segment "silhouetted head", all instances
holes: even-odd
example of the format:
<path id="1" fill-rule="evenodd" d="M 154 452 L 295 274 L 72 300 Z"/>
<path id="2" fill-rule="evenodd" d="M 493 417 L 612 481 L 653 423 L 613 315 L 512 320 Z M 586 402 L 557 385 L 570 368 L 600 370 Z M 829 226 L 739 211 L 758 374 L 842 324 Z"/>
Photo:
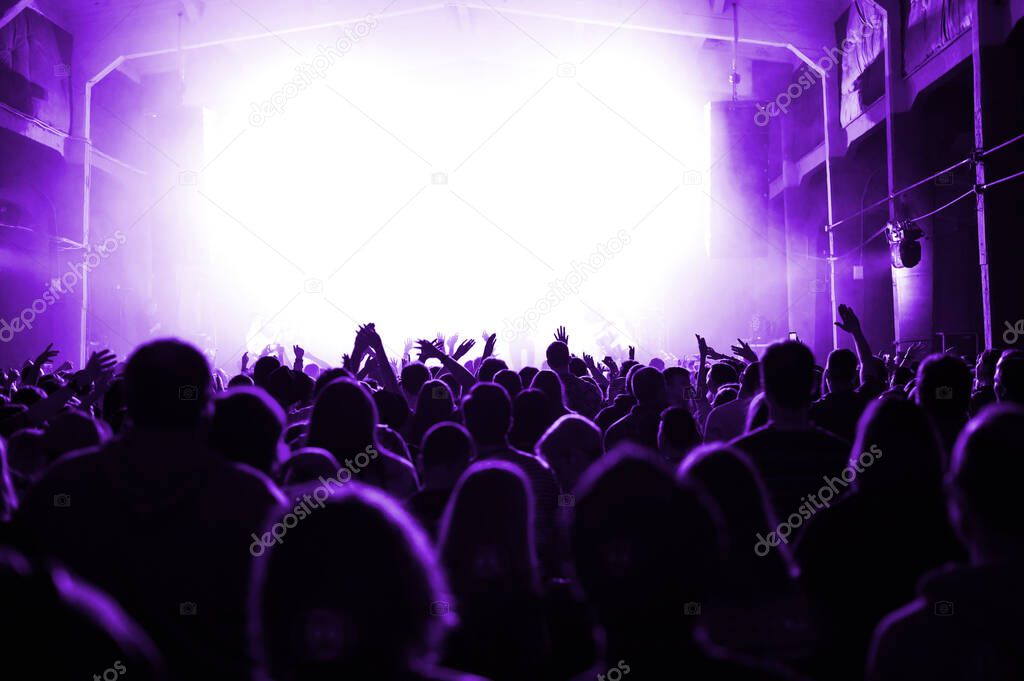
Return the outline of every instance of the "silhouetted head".
<path id="1" fill-rule="evenodd" d="M 546 351 L 546 356 L 547 362 L 552 371 L 559 373 L 568 371 L 570 359 L 570 355 L 568 347 L 564 342 L 558 341 L 550 343 Z"/>
<path id="2" fill-rule="evenodd" d="M 699 445 L 703 439 L 695 419 L 689 409 L 685 407 L 675 406 L 665 409 L 661 414 L 657 437 L 659 451 L 671 462 L 676 463 L 680 462 L 686 454 Z"/>
<path id="3" fill-rule="evenodd" d="M 475 452 L 471 436 L 464 426 L 451 422 L 442 422 L 431 427 L 425 434 L 420 450 L 418 467 L 426 489 L 452 489 L 460 477 L 475 457 Z"/>
<path id="4" fill-rule="evenodd" d="M 143 429 L 185 431 L 195 429 L 206 412 L 210 398 L 210 370 L 205 356 L 192 346 L 178 340 L 164 339 L 141 345 L 128 360 L 124 374 L 126 403 L 129 416 L 136 427 Z"/>
<path id="5" fill-rule="evenodd" d="M 1004 351 L 997 364 L 994 376 L 995 393 L 999 402 L 1010 402 L 1024 405 L 1024 352 L 1017 350 L 1011 351 Z"/>
<path id="6" fill-rule="evenodd" d="M 248 465 L 271 476 L 279 461 L 282 451 L 282 438 L 285 422 L 285 415 L 280 405 L 274 401 L 260 388 L 250 387 L 233 389 L 214 398 L 214 407 L 209 436 L 210 444 L 228 460 Z"/>
<path id="7" fill-rule="evenodd" d="M 280 366 L 271 372 L 264 385 L 267 394 L 272 398 L 283 408 L 287 410 L 295 400 L 294 394 L 295 392 L 293 375 L 293 371 L 287 367 Z"/>
<path id="8" fill-rule="evenodd" d="M 966 421 L 972 389 L 972 378 L 970 370 L 963 360 L 948 354 L 936 354 L 928 357 L 919 366 L 917 380 L 917 402 L 933 417 L 941 429 L 946 423 L 958 429 L 960 424 Z"/>
<path id="9" fill-rule="evenodd" d="M 743 371 L 740 378 L 740 386 L 739 398 L 747 398 L 752 397 L 761 391 L 761 383 L 760 362 L 751 362 Z"/>
<path id="10" fill-rule="evenodd" d="M 479 381 L 488 382 L 492 381 L 495 376 L 500 372 L 509 369 L 505 361 L 495 357 L 487 357 L 480 365 L 477 375 Z"/>
<path id="11" fill-rule="evenodd" d="M 265 388 L 267 387 L 267 383 L 272 373 L 282 366 L 280 362 L 275 356 L 267 355 L 258 359 L 253 366 L 252 375 L 255 385 Z"/>
<path id="12" fill-rule="evenodd" d="M 447 589 L 428 541 L 422 530 L 390 497 L 354 482 L 334 491 L 298 523 L 291 507 L 280 508 L 267 525 L 288 528 L 285 540 L 272 545 L 255 560 L 251 589 L 251 649 L 261 678 L 301 681 L 354 678 L 393 678 L 434 658 L 449 617 L 438 605 Z M 319 501 L 323 487 L 309 489 Z"/>
<path id="13" fill-rule="evenodd" d="M 275 477 L 281 487 L 290 487 L 316 481 L 322 477 L 326 478 L 335 477 L 341 468 L 336 458 L 329 452 L 321 448 L 313 447 L 302 447 L 296 451 L 279 466 Z"/>
<path id="14" fill-rule="evenodd" d="M 525 451 L 532 451 L 540 437 L 556 418 L 552 412 L 546 395 L 537 389 L 529 389 L 520 392 L 513 401 L 513 423 L 510 435 L 510 439 L 514 446 Z"/>
<path id="15" fill-rule="evenodd" d="M 576 414 L 569 414 L 561 417 L 550 426 L 537 443 L 535 452 L 550 464 L 562 489 L 568 491 L 573 489 L 586 469 L 603 454 L 603 439 L 601 430 L 590 420 Z"/>
<path id="16" fill-rule="evenodd" d="M 530 386 L 534 377 L 535 377 L 539 370 L 538 368 L 530 366 L 524 367 L 518 372 L 523 386 L 526 387 Z"/>
<path id="17" fill-rule="evenodd" d="M 61 568 L 49 568 L 34 564 L 25 556 L 7 547 L 0 547 L 0 600 L 4 605 L 4 661 L 9 669 L 31 670 L 31 677 L 41 679 L 90 679 L 100 675 L 115 678 L 130 672 L 129 678 L 144 681 L 163 679 L 162 664 L 155 646 L 145 633 L 110 596 Z"/>
<path id="18" fill-rule="evenodd" d="M 631 391 L 640 406 L 661 410 L 667 405 L 667 391 L 664 376 L 656 369 L 649 367 L 642 367 L 634 373 L 631 380 Z"/>
<path id="19" fill-rule="evenodd" d="M 745 454 L 734 448 L 721 444 L 713 444 L 698 448 L 686 457 L 677 473 L 679 480 L 692 484 L 708 493 L 721 513 L 721 517 L 729 538 L 726 562 L 730 578 L 724 585 L 725 590 L 719 595 L 727 600 L 762 599 L 778 593 L 788 587 L 795 568 L 788 546 L 784 543 L 779 544 L 775 552 L 767 544 L 764 551 L 759 551 L 758 539 L 776 531 L 778 524 L 770 505 L 764 484 L 757 470 Z"/>
<path id="20" fill-rule="evenodd" d="M 494 382 L 504 387 L 513 399 L 523 388 L 519 374 L 513 371 L 507 369 L 498 372 L 494 377 Z"/>
<path id="21" fill-rule="evenodd" d="M 505 389 L 495 383 L 476 383 L 464 399 L 462 408 L 466 426 L 478 447 L 506 443 L 511 424 L 511 401 Z"/>
<path id="22" fill-rule="evenodd" d="M 376 444 L 377 411 L 373 401 L 363 386 L 352 379 L 342 378 L 334 381 L 325 387 L 315 401 L 310 420 L 307 442 L 308 446 L 323 448 L 342 460 L 364 450 L 369 446 Z"/>
<path id="23" fill-rule="evenodd" d="M 806 410 L 810 404 L 816 378 L 814 358 L 809 348 L 798 341 L 787 341 L 770 345 L 761 359 L 761 373 L 763 390 L 769 405 L 791 410 Z"/>
<path id="24" fill-rule="evenodd" d="M 326 386 L 335 380 L 342 378 L 355 379 L 354 375 L 346 369 L 339 367 L 334 367 L 320 373 L 316 380 L 314 388 L 313 399 L 315 400 Z"/>
<path id="25" fill-rule="evenodd" d="M 649 361 L 649 366 L 663 372 L 665 371 L 666 367 L 665 363 L 663 359 L 659 357 L 654 357 Z"/>
<path id="26" fill-rule="evenodd" d="M 68 409 L 50 419 L 43 442 L 45 448 L 48 461 L 53 462 L 63 455 L 73 451 L 97 446 L 106 440 L 109 434 L 103 425 L 84 412 L 74 409 Z"/>
<path id="27" fill-rule="evenodd" d="M 308 375 L 300 371 L 291 370 L 292 382 L 292 396 L 294 407 L 307 406 L 312 399 L 315 386 L 315 380 Z"/>
<path id="28" fill-rule="evenodd" d="M 571 528 L 571 546 L 579 582 L 611 638 L 633 638 L 642 642 L 652 635 L 662 636 L 686 630 L 693 624 L 682 614 L 685 602 L 704 602 L 716 589 L 716 571 L 722 562 L 713 515 L 690 490 L 680 487 L 666 468 L 629 447 L 619 447 L 591 466 L 577 485 L 575 513 Z"/>
<path id="29" fill-rule="evenodd" d="M 830 392 L 850 392 L 855 387 L 858 370 L 858 362 L 856 354 L 848 349 L 835 349 L 829 354 L 825 370 L 825 379 Z"/>
<path id="30" fill-rule="evenodd" d="M 10 436 L 7 442 L 7 462 L 15 491 L 21 493 L 28 490 L 51 462 L 47 456 L 44 441 L 45 436 L 42 429 L 22 429 Z M 0 451 L 4 446 L 0 444 Z"/>
<path id="31" fill-rule="evenodd" d="M 735 383 L 738 383 L 739 379 L 736 369 L 730 364 L 723 361 L 711 365 L 708 370 L 707 383 L 709 391 L 713 396 L 723 385 Z"/>
<path id="32" fill-rule="evenodd" d="M 666 384 L 667 396 L 669 404 L 678 406 L 685 404 L 694 397 L 694 391 L 691 382 L 691 376 L 689 371 L 685 368 L 676 366 L 666 368 L 663 373 Z"/>
<path id="33" fill-rule="evenodd" d="M 534 501 L 525 475 L 514 465 L 496 460 L 474 463 L 459 480 L 450 498 L 440 526 L 438 546 L 441 560 L 457 598 L 468 601 L 475 595 L 489 595 L 495 592 L 535 592 L 540 588 L 533 529 Z"/>
<path id="34" fill-rule="evenodd" d="M 417 397 L 412 429 L 409 435 L 411 444 L 418 446 L 426 431 L 432 426 L 443 421 L 449 421 L 455 419 L 455 405 L 453 396 L 448 385 L 442 381 L 435 379 L 431 379 L 423 384 Z"/>
<path id="35" fill-rule="evenodd" d="M 769 420 L 769 411 L 767 401 L 763 392 L 754 396 L 748 406 L 744 432 L 748 433 L 767 424 Z"/>
<path id="36" fill-rule="evenodd" d="M 1019 489 L 1024 470 L 1024 409 L 1017 405 L 999 405 L 988 406 L 968 424 L 956 443 L 948 485 L 950 492 L 950 512 L 953 523 L 976 559 L 987 562 L 1003 558 L 1019 560 L 1024 556 L 1024 515 L 1020 513 Z"/>
<path id="37" fill-rule="evenodd" d="M 44 390 L 34 385 L 24 386 L 17 389 L 12 396 L 11 403 L 30 407 L 46 398 L 46 394 Z"/>
<path id="38" fill-rule="evenodd" d="M 401 369 L 400 384 L 403 390 L 410 399 L 414 400 L 419 393 L 422 386 L 425 382 L 431 379 L 431 374 L 428 368 L 422 362 L 411 362 Z"/>
<path id="39" fill-rule="evenodd" d="M 546 370 L 542 370 L 535 375 L 531 383 L 530 387 L 543 393 L 547 399 L 550 413 L 555 416 L 563 414 L 567 411 L 566 406 L 566 400 L 564 386 L 560 378 L 554 371 Z"/>
<path id="40" fill-rule="evenodd" d="M 411 413 L 408 404 L 403 396 L 387 390 L 377 390 L 372 396 L 378 411 L 381 423 L 399 431 L 406 423 Z"/>
<path id="41" fill-rule="evenodd" d="M 996 368 L 999 360 L 1003 353 L 997 349 L 986 349 L 979 354 L 975 367 L 975 377 L 978 387 L 993 387 Z"/>
<path id="42" fill-rule="evenodd" d="M 884 399 L 871 402 L 861 417 L 851 452 L 849 464 L 854 470 L 863 469 L 857 476 L 855 485 L 859 492 L 908 504 L 922 506 L 938 499 L 941 491 L 944 464 L 942 450 L 934 425 L 922 408 L 913 402 L 901 399 Z"/>
<path id="43" fill-rule="evenodd" d="M 587 376 L 589 372 L 583 359 L 574 356 L 570 358 L 568 370 L 571 375 L 578 377 L 583 377 Z"/>
<path id="44" fill-rule="evenodd" d="M 249 387 L 254 385 L 252 378 L 244 374 L 237 374 L 230 379 L 227 386 L 228 388 L 245 387 Z"/>

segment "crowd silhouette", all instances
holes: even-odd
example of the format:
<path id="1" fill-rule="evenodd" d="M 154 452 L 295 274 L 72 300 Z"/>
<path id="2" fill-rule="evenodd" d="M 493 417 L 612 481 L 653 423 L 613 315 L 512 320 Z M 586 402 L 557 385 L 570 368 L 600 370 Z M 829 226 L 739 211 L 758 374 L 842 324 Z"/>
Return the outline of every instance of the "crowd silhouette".
<path id="1" fill-rule="evenodd" d="M 77 371 L 52 346 L 0 376 L 0 633 L 9 667 L 48 681 L 87 679 L 266 681 L 444 681 L 713 680 L 1019 681 L 1024 678 L 1024 518 L 1015 496 L 1024 472 L 1024 352 L 988 350 L 970 359 L 911 346 L 895 356 L 875 356 L 853 309 L 840 305 L 838 324 L 854 349 L 834 349 L 820 366 L 809 348 L 796 340 L 773 343 L 759 354 L 741 340 L 723 355 L 697 335 L 695 356 L 667 365 L 662 357 L 593 357 L 560 326 L 540 367 L 512 367 L 495 355 L 495 336 L 485 336 L 479 357 L 473 340 L 410 340 L 403 357 L 390 357 L 373 323 L 361 327 L 338 367 L 307 363 L 301 346 L 242 360 L 241 367 L 212 367 L 199 350 L 174 338 L 146 342 L 125 359 L 98 351 Z"/>

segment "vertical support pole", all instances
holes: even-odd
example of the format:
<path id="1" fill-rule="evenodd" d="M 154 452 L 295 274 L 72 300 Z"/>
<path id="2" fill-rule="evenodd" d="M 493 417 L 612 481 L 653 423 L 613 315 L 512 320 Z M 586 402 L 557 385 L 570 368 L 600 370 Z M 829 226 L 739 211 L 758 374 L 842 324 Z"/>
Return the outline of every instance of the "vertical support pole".
<path id="1" fill-rule="evenodd" d="M 838 328 L 835 323 L 839 321 L 838 317 L 835 268 L 835 243 L 832 228 L 834 221 L 830 124 L 828 100 L 828 80 L 827 71 L 802 51 L 790 43 L 786 47 L 820 77 L 822 87 L 823 141 L 824 165 L 826 178 L 826 195 L 827 227 L 829 254 L 827 259 L 829 268 L 829 288 L 832 323 L 832 349 L 838 349 Z"/>
<path id="2" fill-rule="evenodd" d="M 90 216 L 92 172 L 91 107 L 92 91 L 94 83 L 90 80 L 86 82 L 85 87 L 83 122 L 83 164 L 82 187 L 82 230 L 81 241 L 87 253 L 90 247 Z M 84 369 L 88 356 L 87 321 L 89 300 L 88 281 L 88 269 L 84 267 L 81 276 L 81 290 L 82 294 L 80 318 L 80 334 L 79 367 Z"/>
<path id="3" fill-rule="evenodd" d="M 886 119 L 885 123 L 886 137 L 886 154 L 888 209 L 889 223 L 895 225 L 897 220 L 895 192 L 895 162 L 894 139 L 895 107 L 893 81 L 892 54 L 893 41 L 888 11 L 879 4 L 875 3 L 883 18 L 884 83 Z M 901 316 L 899 294 L 896 280 L 892 277 L 893 313 L 893 323 L 894 337 L 897 347 L 901 341 Z"/>
<path id="4" fill-rule="evenodd" d="M 976 201 L 978 242 L 984 340 L 986 349 L 993 348 L 993 335 L 986 223 L 985 197 L 981 187 L 986 183 L 985 164 L 981 153 L 984 149 L 984 137 L 982 52 L 980 9 L 980 3 L 974 3 L 971 12 L 972 67 L 973 75 L 973 115 L 974 129 Z"/>
<path id="5" fill-rule="evenodd" d="M 828 253 L 830 302 L 832 321 L 832 348 L 836 350 L 839 346 L 838 329 L 835 323 L 839 321 L 838 312 L 836 274 L 836 263 L 835 238 L 832 226 L 834 222 L 830 135 L 829 127 L 830 123 L 829 118 L 827 73 L 822 76 L 822 105 L 824 124 L 824 160 L 826 179 L 826 192 L 828 228 Z"/>

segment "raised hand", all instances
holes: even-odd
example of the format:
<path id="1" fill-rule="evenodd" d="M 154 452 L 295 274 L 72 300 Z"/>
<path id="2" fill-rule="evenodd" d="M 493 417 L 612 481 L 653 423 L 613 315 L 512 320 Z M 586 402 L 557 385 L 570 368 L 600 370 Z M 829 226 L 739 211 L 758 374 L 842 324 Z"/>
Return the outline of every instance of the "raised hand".
<path id="1" fill-rule="evenodd" d="M 304 357 L 304 349 L 297 344 L 293 346 L 293 350 L 296 360 L 302 360 Z"/>
<path id="2" fill-rule="evenodd" d="M 755 352 L 751 349 L 750 345 L 737 337 L 738 345 L 734 345 L 730 348 L 733 354 L 748 362 L 757 362 L 758 358 Z"/>
<path id="3" fill-rule="evenodd" d="M 90 384 L 98 378 L 103 373 L 111 372 L 117 363 L 117 359 L 115 354 L 109 350 L 106 349 L 92 353 L 84 369 L 78 374 L 83 383 Z"/>
<path id="4" fill-rule="evenodd" d="M 53 349 L 53 343 L 50 343 L 33 362 L 33 365 L 39 368 L 47 364 L 52 362 L 53 358 L 59 354 L 59 351 Z"/>
<path id="5" fill-rule="evenodd" d="M 417 343 L 420 361 L 424 362 L 429 359 L 440 359 L 446 355 L 443 352 L 436 344 L 436 342 L 424 339 L 420 339 Z"/>
<path id="6" fill-rule="evenodd" d="M 496 342 L 496 335 L 497 334 L 493 333 L 487 336 L 485 331 L 485 345 L 481 360 L 485 359 L 493 354 L 494 349 Z"/>
<path id="7" fill-rule="evenodd" d="M 699 334 L 695 334 L 696 340 L 697 340 L 699 356 L 702 358 L 706 358 L 708 355 L 708 346 L 704 337 L 700 336 Z"/>
<path id="8" fill-rule="evenodd" d="M 476 341 L 473 339 L 467 339 L 460 343 L 459 346 L 451 354 L 452 359 L 458 361 L 470 351 L 475 345 Z"/>
<path id="9" fill-rule="evenodd" d="M 244 373 L 248 370 L 249 356 L 247 351 L 242 354 L 240 369 L 240 373 Z"/>
<path id="10" fill-rule="evenodd" d="M 635 357 L 636 349 L 634 346 L 630 345 L 629 347 L 628 345 L 628 359 L 631 361 L 635 361 Z"/>
<path id="11" fill-rule="evenodd" d="M 569 338 L 564 326 L 559 326 L 556 331 L 554 335 L 555 340 L 564 343 L 568 345 Z"/>
<path id="12" fill-rule="evenodd" d="M 610 356 L 605 356 L 602 361 L 602 362 L 609 370 L 612 375 L 618 375 L 619 369 L 614 359 Z"/>
<path id="13" fill-rule="evenodd" d="M 458 343 L 459 335 L 457 332 L 446 339 L 446 343 L 447 351 L 449 355 L 454 355 L 456 348 L 456 344 Z"/>
<path id="14" fill-rule="evenodd" d="M 841 303 L 838 307 L 838 311 L 841 321 L 835 322 L 835 326 L 852 335 L 858 334 L 861 330 L 860 321 L 852 308 Z"/>

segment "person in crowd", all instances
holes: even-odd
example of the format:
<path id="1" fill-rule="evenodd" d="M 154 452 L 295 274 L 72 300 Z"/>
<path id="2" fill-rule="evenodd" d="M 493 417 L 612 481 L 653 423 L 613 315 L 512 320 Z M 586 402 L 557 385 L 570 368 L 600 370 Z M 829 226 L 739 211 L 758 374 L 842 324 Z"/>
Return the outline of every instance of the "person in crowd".
<path id="1" fill-rule="evenodd" d="M 784 518 L 797 511 L 804 503 L 804 496 L 818 489 L 824 477 L 840 476 L 849 456 L 849 443 L 815 426 L 810 419 L 811 398 L 815 376 L 813 355 L 807 347 L 798 341 L 786 341 L 770 345 L 761 358 L 762 382 L 769 420 L 767 424 L 733 440 L 730 444 L 746 454 L 757 469 L 767 488 L 770 502 L 777 517 Z"/>
<path id="2" fill-rule="evenodd" d="M 957 441 L 947 482 L 949 517 L 968 554 L 968 563 L 941 568 L 922 579 L 916 599 L 885 617 L 875 631 L 867 665 L 867 681 L 893 681 L 897 679 L 925 678 L 937 681 L 964 681 L 981 678 L 999 680 L 1024 678 L 1024 658 L 1020 655 L 1024 631 L 1020 614 L 1024 604 L 1024 588 L 1019 578 L 1024 562 L 1024 520 L 1020 514 L 1017 490 L 1024 468 L 1024 410 L 1018 405 L 991 406 L 970 422 Z"/>
<path id="3" fill-rule="evenodd" d="M 406 509 L 416 518 L 431 537 L 436 539 L 441 518 L 456 483 L 475 457 L 473 441 L 468 431 L 460 423 L 442 422 L 431 427 L 423 438 L 419 453 L 417 466 L 423 482 L 422 489 L 406 502 Z"/>
<path id="4" fill-rule="evenodd" d="M 331 487 L 326 496 L 255 562 L 250 591 L 250 653 L 255 669 L 252 680 L 323 681 L 327 679 L 378 679 L 382 681 L 483 681 L 477 677 L 448 670 L 438 666 L 445 634 L 455 619 L 446 597 L 449 590 L 428 539 L 393 499 L 376 489 L 355 482 L 344 487 Z M 293 506 L 281 504 L 265 527 L 286 527 Z"/>
<path id="5" fill-rule="evenodd" d="M 830 486 L 820 486 L 809 499 L 811 515 L 795 549 L 803 585 L 814 605 L 822 640 L 811 667 L 814 674 L 853 681 L 863 679 L 863 666 L 873 628 L 884 614 L 912 598 L 918 580 L 928 571 L 962 557 L 946 515 L 942 483 L 944 465 L 942 448 L 932 422 L 922 408 L 908 400 L 889 399 L 873 402 L 862 417 L 846 470 L 856 472 L 847 494 L 834 499 Z M 863 574 L 885 574 L 884 580 L 864 580 Z"/>
<path id="6" fill-rule="evenodd" d="M 590 679 L 615 667 L 630 678 L 760 679 L 793 678 L 780 670 L 775 672 L 765 663 L 738 660 L 729 651 L 711 650 L 698 640 L 705 607 L 710 607 L 712 594 L 719 592 L 724 540 L 707 495 L 677 484 L 671 473 L 658 462 L 638 452 L 636 445 L 628 444 L 616 452 L 610 453 L 589 469 L 579 484 L 570 541 L 578 578 L 605 638 L 604 655 L 591 670 Z"/>
<path id="7" fill-rule="evenodd" d="M 548 463 L 533 454 L 513 448 L 508 441 L 512 418 L 511 402 L 505 389 L 496 384 L 483 382 L 475 385 L 464 399 L 462 409 L 466 427 L 473 438 L 478 461 L 503 461 L 517 466 L 526 476 L 535 505 L 534 510 L 535 532 L 539 557 L 545 576 L 554 572 L 554 517 L 560 488 Z"/>
<path id="8" fill-rule="evenodd" d="M 573 490 L 585 470 L 603 454 L 602 433 L 593 422 L 575 413 L 561 417 L 547 429 L 536 444 L 536 455 L 549 463 L 558 481 L 560 488 L 567 491 Z"/>
<path id="9" fill-rule="evenodd" d="M 557 374 L 564 386 L 567 405 L 571 410 L 588 418 L 594 418 L 599 410 L 602 402 L 600 390 L 592 383 L 582 379 L 570 370 L 570 354 L 568 346 L 568 337 L 565 333 L 564 328 L 560 328 L 559 332 L 555 334 L 556 340 L 549 345 L 546 352 L 547 364 L 553 372 Z M 586 367 L 582 364 L 582 370 L 586 373 Z"/>
<path id="10" fill-rule="evenodd" d="M 513 400 L 523 389 L 523 385 L 519 373 L 506 369 L 495 374 L 493 381 L 498 384 L 503 386 Z"/>
<path id="11" fill-rule="evenodd" d="M 438 545 L 441 562 L 448 576 L 460 623 L 447 642 L 444 661 L 447 666 L 483 675 L 496 681 L 509 681 L 526 678 L 547 678 L 553 652 L 545 615 L 534 535 L 533 502 L 530 486 L 520 469 L 502 461 L 483 461 L 470 466 L 453 491 L 442 521 Z"/>
<path id="12" fill-rule="evenodd" d="M 661 413 L 657 436 L 657 444 L 659 453 L 671 464 L 678 465 L 688 453 L 702 443 L 703 439 L 692 413 L 686 407 L 674 406 L 666 409 Z"/>
<path id="13" fill-rule="evenodd" d="M 811 405 L 810 414 L 811 421 L 819 427 L 851 442 L 856 434 L 857 423 L 867 404 L 867 398 L 862 394 L 856 392 L 858 372 L 857 357 L 850 349 L 836 349 L 830 353 L 826 364 L 824 378 L 826 390 L 824 396 Z"/>
<path id="14" fill-rule="evenodd" d="M 538 440 L 554 421 L 547 396 L 539 390 L 531 388 L 522 391 L 513 398 L 513 424 L 509 436 L 510 443 L 517 449 L 532 453 Z"/>
<path id="15" fill-rule="evenodd" d="M 977 414 L 986 406 L 995 402 L 997 398 L 994 388 L 996 367 L 1001 356 L 1001 351 L 996 349 L 986 349 L 979 354 L 974 369 L 974 380 L 971 397 L 970 410 L 972 416 Z"/>
<path id="16" fill-rule="evenodd" d="M 718 441 L 727 442 L 743 434 L 747 415 L 751 401 L 761 390 L 760 377 L 760 362 L 752 362 L 742 371 L 740 389 L 735 399 L 711 410 L 708 416 L 703 432 L 703 438 L 705 442 L 713 442 Z"/>
<path id="17" fill-rule="evenodd" d="M 130 358 L 125 369 L 125 389 L 130 431 L 106 444 L 66 455 L 51 466 L 26 496 L 15 520 L 23 533 L 32 539 L 33 550 L 54 556 L 84 578 L 111 594 L 156 642 L 174 674 L 235 679 L 244 673 L 244 579 L 251 557 L 248 549 L 268 510 L 285 499 L 267 476 L 223 459 L 208 447 L 205 434 L 211 395 L 210 369 L 204 356 L 194 348 L 177 340 L 157 340 L 141 346 Z"/>
<path id="18" fill-rule="evenodd" d="M 1007 402 L 1019 404 L 1024 404 L 1024 352 L 1017 350 L 1008 350 L 1003 352 L 996 366 L 994 378 L 994 391 L 998 402 Z"/>
<path id="19" fill-rule="evenodd" d="M 0 638 L 3 642 L 5 664 L 9 670 L 30 674 L 32 678 L 55 679 L 119 678 L 122 673 L 143 681 L 169 681 L 160 652 L 147 634 L 109 595 L 59 566 L 49 566 L 9 547 L 0 547 L 0 600 L 4 605 L 3 616 L 0 620 Z"/>
<path id="20" fill-rule="evenodd" d="M 605 434 L 604 446 L 606 451 L 611 451 L 618 442 L 630 441 L 656 451 L 658 445 L 657 436 L 661 413 L 667 405 L 667 394 L 664 376 L 652 367 L 644 367 L 637 370 L 633 375 L 630 382 L 630 390 L 636 400 L 636 404 L 627 414 L 610 426 Z"/>
<path id="21" fill-rule="evenodd" d="M 380 442 L 377 427 L 379 422 L 375 405 L 364 387 L 352 379 L 338 378 L 322 389 L 313 406 L 306 445 L 325 449 L 351 470 L 361 483 L 377 486 L 401 499 L 406 499 L 417 491 L 418 485 L 415 470 L 410 460 L 385 448 Z"/>
<path id="22" fill-rule="evenodd" d="M 427 431 L 434 425 L 441 422 L 455 420 L 455 414 L 456 410 L 453 396 L 450 388 L 445 382 L 435 379 L 431 379 L 423 384 L 417 397 L 413 417 L 405 438 L 414 450 L 418 449 Z"/>
<path id="23" fill-rule="evenodd" d="M 547 400 L 549 417 L 553 420 L 571 412 L 566 405 L 565 388 L 560 377 L 552 371 L 546 370 L 541 370 L 534 377 L 530 385 L 531 389 L 539 391 L 544 394 Z"/>
<path id="24" fill-rule="evenodd" d="M 286 457 L 287 449 L 283 441 L 285 414 L 279 402 L 271 399 L 262 389 L 254 387 L 240 387 L 220 394 L 213 399 L 213 414 L 210 425 L 209 440 L 210 446 L 228 460 L 247 465 L 273 478 L 277 466 Z"/>
<path id="25" fill-rule="evenodd" d="M 780 525 L 768 504 L 766 490 L 754 466 L 741 451 L 716 443 L 699 448 L 688 455 L 678 469 L 677 478 L 683 483 L 708 494 L 719 511 L 722 528 L 729 539 L 724 556 L 719 591 L 711 596 L 703 626 L 709 639 L 724 647 L 757 657 L 797 663 L 806 658 L 812 648 L 813 637 L 808 604 L 796 580 L 798 568 L 787 543 L 768 539 L 778 534 Z"/>
<path id="26" fill-rule="evenodd" d="M 958 434 L 967 423 L 969 416 L 972 380 L 970 369 L 960 358 L 947 354 L 936 354 L 928 357 L 920 364 L 917 376 L 916 401 L 932 419 L 948 459 Z"/>

